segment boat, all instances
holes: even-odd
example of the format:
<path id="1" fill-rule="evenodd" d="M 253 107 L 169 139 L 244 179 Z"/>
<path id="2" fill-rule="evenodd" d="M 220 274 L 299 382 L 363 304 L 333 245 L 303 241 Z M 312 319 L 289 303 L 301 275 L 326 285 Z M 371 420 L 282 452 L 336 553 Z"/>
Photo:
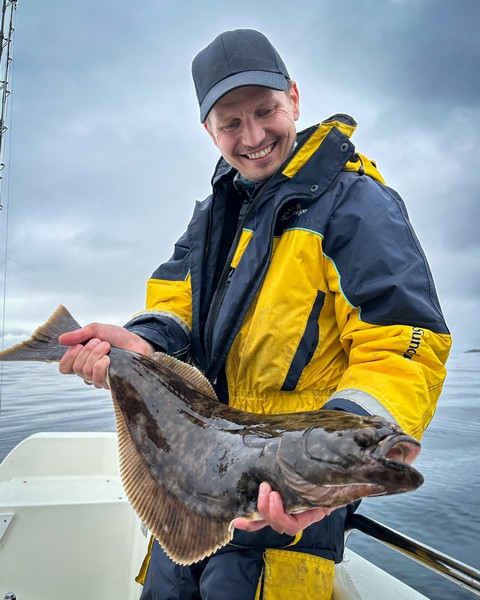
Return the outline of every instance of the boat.
<path id="1" fill-rule="evenodd" d="M 146 553 L 150 536 L 127 500 L 120 477 L 116 433 L 37 433 L 20 442 L 0 463 L 0 599 L 19 600 L 138 600 L 142 587 L 134 581 Z M 480 572 L 407 536 L 360 514 L 354 514 L 347 523 L 346 534 L 347 546 L 344 559 L 336 568 L 333 600 L 424 600 L 428 598 L 350 549 L 347 544 L 353 531 L 361 531 L 453 581 L 474 594 L 480 595 Z"/>
<path id="2" fill-rule="evenodd" d="M 0 600 L 138 600 L 142 587 L 135 580 L 146 553 L 150 536 L 128 501 L 121 482 L 115 433 L 70 433 L 37 433 L 20 442 L 0 463 Z M 427 597 L 350 549 L 347 544 L 353 531 L 359 531 L 397 550 L 480 597 L 480 572 L 363 515 L 350 515 L 346 529 L 347 546 L 343 561 L 335 567 L 334 600 L 429 600 Z M 10 92 L 8 85 L 16 0 L 3 0 L 0 54 L 0 89 L 3 93 L 0 104 L 0 123 L 5 124 L 7 103 Z M 0 172 L 3 167 L 4 134 L 8 128 L 4 125 L 0 129 Z"/>

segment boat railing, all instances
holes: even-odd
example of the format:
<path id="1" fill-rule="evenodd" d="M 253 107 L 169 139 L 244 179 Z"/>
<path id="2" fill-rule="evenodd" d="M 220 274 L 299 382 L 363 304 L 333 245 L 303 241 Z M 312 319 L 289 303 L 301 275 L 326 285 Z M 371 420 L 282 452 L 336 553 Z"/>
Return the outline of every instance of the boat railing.
<path id="1" fill-rule="evenodd" d="M 352 514 L 347 517 L 346 528 L 346 543 L 352 531 L 357 530 L 379 541 L 413 560 L 434 571 L 480 597 L 480 571 L 432 548 L 410 537 L 361 514 Z"/>

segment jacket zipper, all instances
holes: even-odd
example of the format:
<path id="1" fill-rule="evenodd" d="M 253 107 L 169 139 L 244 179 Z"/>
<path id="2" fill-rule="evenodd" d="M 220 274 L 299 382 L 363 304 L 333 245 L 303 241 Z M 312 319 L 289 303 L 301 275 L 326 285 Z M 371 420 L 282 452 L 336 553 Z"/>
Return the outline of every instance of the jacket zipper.
<path id="1" fill-rule="evenodd" d="M 213 339 L 213 328 L 216 321 L 222 304 L 235 270 L 231 265 L 234 256 L 243 230 L 243 226 L 264 190 L 273 178 L 275 176 L 271 176 L 259 190 L 257 196 L 255 192 L 247 203 L 247 209 L 242 212 L 243 206 L 240 212 L 236 233 L 225 263 L 216 291 L 215 291 L 205 327 L 205 338 L 208 354 L 211 352 Z"/>
<path id="2" fill-rule="evenodd" d="M 265 183 L 258 192 L 253 194 L 243 215 L 240 212 L 240 217 L 238 221 L 236 234 L 230 250 L 216 290 L 213 297 L 212 304 L 207 319 L 204 331 L 205 346 L 207 351 L 207 357 L 211 354 L 213 339 L 213 328 L 218 316 L 222 304 L 235 270 L 231 265 L 232 260 L 238 245 L 243 228 L 243 226 L 255 205 L 277 173 L 274 173 Z M 205 373 L 207 377 L 218 357 L 218 351 L 215 356 L 210 358 L 209 363 Z M 303 139 L 297 146 L 295 150 L 297 152 L 312 135 L 312 133 Z M 281 207 L 279 206 L 276 211 L 274 219 L 275 221 Z M 292 160 L 290 156 L 288 160 Z"/>

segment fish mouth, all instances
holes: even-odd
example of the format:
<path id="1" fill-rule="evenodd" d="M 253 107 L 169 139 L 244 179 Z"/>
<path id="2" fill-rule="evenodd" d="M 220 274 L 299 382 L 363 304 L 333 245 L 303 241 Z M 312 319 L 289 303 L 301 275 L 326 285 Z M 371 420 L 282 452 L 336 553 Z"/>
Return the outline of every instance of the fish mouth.
<path id="1" fill-rule="evenodd" d="M 380 441 L 373 452 L 372 456 L 378 459 L 382 462 L 389 463 L 394 463 L 410 465 L 413 463 L 420 453 L 421 449 L 421 444 L 408 435 L 391 435 Z"/>
<path id="2" fill-rule="evenodd" d="M 396 433 L 387 436 L 378 442 L 374 450 L 370 455 L 381 469 L 381 474 L 377 482 L 369 476 L 367 481 L 360 481 L 344 484 L 325 484 L 310 491 L 310 501 L 315 496 L 315 505 L 319 501 L 321 506 L 340 506 L 364 497 L 382 496 L 401 491 L 407 491 L 415 489 L 423 483 L 423 476 L 411 465 L 418 456 L 421 450 L 421 444 L 409 435 Z"/>

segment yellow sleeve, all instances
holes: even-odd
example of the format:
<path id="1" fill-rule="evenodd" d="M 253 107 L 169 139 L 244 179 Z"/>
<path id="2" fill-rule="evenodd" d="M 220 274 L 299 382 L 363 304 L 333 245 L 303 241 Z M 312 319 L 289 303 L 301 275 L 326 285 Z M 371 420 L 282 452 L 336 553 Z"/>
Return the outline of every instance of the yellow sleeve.
<path id="1" fill-rule="evenodd" d="M 446 375 L 445 365 L 450 351 L 451 339 L 449 334 L 439 334 L 423 328 L 401 325 L 378 326 L 360 321 L 358 317 L 358 311 L 354 309 L 350 313 L 341 334 L 341 342 L 349 358 L 349 365 L 337 388 L 337 395 L 351 394 L 351 390 L 360 390 L 378 402 L 409 435 L 420 438 L 433 416 Z"/>

